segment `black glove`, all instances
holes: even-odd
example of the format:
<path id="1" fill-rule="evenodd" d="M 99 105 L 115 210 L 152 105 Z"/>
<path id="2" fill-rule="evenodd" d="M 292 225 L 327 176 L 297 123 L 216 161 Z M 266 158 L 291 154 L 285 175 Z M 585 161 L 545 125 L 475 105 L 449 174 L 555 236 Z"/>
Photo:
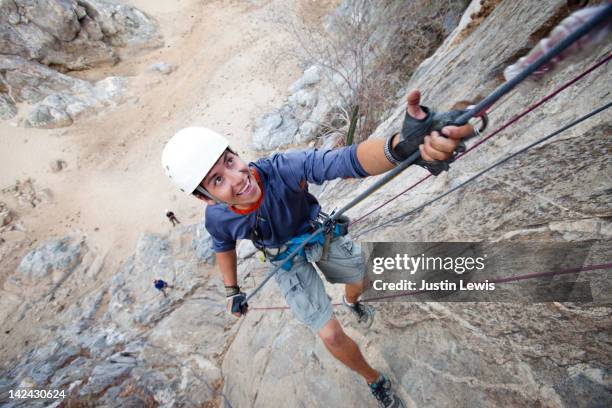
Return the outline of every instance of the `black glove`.
<path id="1" fill-rule="evenodd" d="M 248 304 L 246 303 L 242 305 L 242 303 L 246 298 L 246 294 L 242 292 L 226 297 L 226 304 L 228 312 L 232 314 L 238 313 L 243 316 L 248 310 Z"/>
<path id="2" fill-rule="evenodd" d="M 400 136 L 400 141 L 391 151 L 394 158 L 400 162 L 406 159 L 415 152 L 419 150 L 419 145 L 423 144 L 425 136 L 429 134 L 432 128 L 434 113 L 427 107 L 421 106 L 421 109 L 428 115 L 423 119 L 415 119 L 406 112 L 403 123 Z"/>
<path id="3" fill-rule="evenodd" d="M 440 126 L 444 125 L 463 112 L 461 111 L 453 111 L 442 114 L 437 114 L 426 107 L 421 105 L 421 109 L 428 115 L 423 119 L 415 119 L 406 112 L 400 136 L 400 141 L 394 148 L 390 150 L 391 154 L 396 161 L 401 162 L 405 160 L 411 155 L 419 150 L 419 145 L 423 144 L 425 136 L 429 134 L 436 124 Z M 465 146 L 462 141 L 458 147 L 450 158 L 444 161 L 438 161 L 428 162 L 421 158 L 417 159 L 415 163 L 431 172 L 435 176 L 439 175 L 442 171 L 448 171 L 450 163 L 454 161 L 457 154 L 465 150 Z"/>

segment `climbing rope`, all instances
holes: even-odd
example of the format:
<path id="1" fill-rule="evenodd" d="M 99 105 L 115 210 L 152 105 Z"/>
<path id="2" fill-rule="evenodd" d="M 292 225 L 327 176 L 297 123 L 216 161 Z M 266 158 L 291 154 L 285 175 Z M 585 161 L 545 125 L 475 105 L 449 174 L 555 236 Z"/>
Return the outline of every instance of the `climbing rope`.
<path id="1" fill-rule="evenodd" d="M 358 237 L 372 231 L 383 227 L 397 221 L 401 220 L 414 213 L 430 205 L 478 178 L 492 169 L 501 165 L 516 156 L 571 128 L 589 118 L 598 114 L 612 106 L 612 102 L 610 102 L 605 105 L 579 118 L 557 130 L 530 144 L 488 167 L 454 187 L 442 194 L 409 211 L 373 227 L 365 230 L 355 237 Z"/>
<path id="2" fill-rule="evenodd" d="M 464 152 L 457 156 L 457 160 L 478 147 L 488 140 L 518 121 L 572 85 L 579 81 L 598 68 L 609 62 L 612 57 L 612 52 L 608 52 L 606 57 L 586 70 L 551 93 L 546 96 L 536 103 L 530 106 L 509 120 L 469 148 Z M 431 177 L 433 176 L 429 174 L 404 190 L 365 214 L 351 222 L 350 227 L 366 218 L 373 213 L 384 207 L 396 199 L 403 195 Z"/>

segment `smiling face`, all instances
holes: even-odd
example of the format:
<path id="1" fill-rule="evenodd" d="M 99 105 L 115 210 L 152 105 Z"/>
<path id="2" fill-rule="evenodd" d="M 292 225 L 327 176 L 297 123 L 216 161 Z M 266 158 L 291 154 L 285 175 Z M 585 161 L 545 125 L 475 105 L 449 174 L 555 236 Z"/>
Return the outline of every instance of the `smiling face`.
<path id="1" fill-rule="evenodd" d="M 227 149 L 206 176 L 200 185 L 205 188 L 208 192 L 218 200 L 240 209 L 245 209 L 258 201 L 262 193 L 260 188 L 250 171 L 246 163 L 236 155 Z M 206 201 L 210 203 L 215 203 L 211 200 Z"/>

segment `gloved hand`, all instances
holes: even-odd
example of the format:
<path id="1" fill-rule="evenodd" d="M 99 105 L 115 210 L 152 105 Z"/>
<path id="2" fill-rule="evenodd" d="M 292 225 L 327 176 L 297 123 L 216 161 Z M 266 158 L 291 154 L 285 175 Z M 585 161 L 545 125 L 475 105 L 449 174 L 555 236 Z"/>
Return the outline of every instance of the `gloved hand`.
<path id="1" fill-rule="evenodd" d="M 226 308 L 228 312 L 237 317 L 241 317 L 241 316 L 246 314 L 248 310 L 248 304 L 240 305 L 246 298 L 246 294 L 240 291 L 239 293 L 226 297 Z"/>
<path id="2" fill-rule="evenodd" d="M 442 137 L 435 131 L 429 134 L 435 120 L 439 123 L 444 115 L 449 116 L 455 116 L 460 112 L 448 112 L 442 115 L 437 114 L 426 107 L 420 105 L 420 93 L 412 90 L 408 95 L 407 108 L 400 136 L 400 141 L 390 151 L 393 157 L 400 162 L 406 159 L 415 152 L 420 150 L 421 156 L 415 163 L 429 170 L 432 174 L 437 175 L 449 169 L 449 163 L 455 160 L 455 156 L 466 147 L 460 140 L 474 132 L 469 124 L 461 127 L 451 126 L 444 127 L 445 134 L 448 138 Z"/>
<path id="3" fill-rule="evenodd" d="M 410 105 L 406 113 L 404 119 L 400 135 L 400 141 L 392 150 L 393 156 L 399 161 L 403 161 L 415 152 L 419 150 L 419 145 L 423 144 L 425 138 L 428 134 L 433 122 L 433 114 L 428 107 L 418 105 L 415 107 Z M 410 111 L 412 107 L 412 113 Z"/>

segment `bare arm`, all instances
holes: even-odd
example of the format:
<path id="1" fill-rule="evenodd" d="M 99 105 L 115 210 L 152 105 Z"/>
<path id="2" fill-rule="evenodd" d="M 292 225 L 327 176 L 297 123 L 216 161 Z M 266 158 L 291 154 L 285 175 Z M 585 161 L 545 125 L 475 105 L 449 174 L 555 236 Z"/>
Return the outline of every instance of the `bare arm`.
<path id="1" fill-rule="evenodd" d="M 392 169 L 394 165 L 386 159 L 384 152 L 384 146 L 387 140 L 381 139 L 369 139 L 357 145 L 357 159 L 365 171 L 370 175 L 376 175 L 381 174 Z M 398 142 L 399 134 L 394 136 L 393 147 Z"/>
<path id="2" fill-rule="evenodd" d="M 237 258 L 236 251 L 237 250 L 233 249 L 225 252 L 216 252 L 216 259 L 220 269 L 223 279 L 225 286 L 237 286 Z"/>
<path id="3" fill-rule="evenodd" d="M 237 286 L 237 257 L 236 250 L 234 249 L 224 252 L 217 252 L 216 257 L 223 279 L 225 286 Z M 233 310 L 233 306 L 235 307 L 237 303 L 242 300 L 238 296 L 240 295 L 233 295 L 226 297 L 226 307 L 229 313 L 233 314 L 236 317 L 240 317 L 248 311 L 248 306 L 244 305 L 244 310 L 239 311 L 237 310 Z M 245 296 L 242 293 L 240 296 Z"/>

